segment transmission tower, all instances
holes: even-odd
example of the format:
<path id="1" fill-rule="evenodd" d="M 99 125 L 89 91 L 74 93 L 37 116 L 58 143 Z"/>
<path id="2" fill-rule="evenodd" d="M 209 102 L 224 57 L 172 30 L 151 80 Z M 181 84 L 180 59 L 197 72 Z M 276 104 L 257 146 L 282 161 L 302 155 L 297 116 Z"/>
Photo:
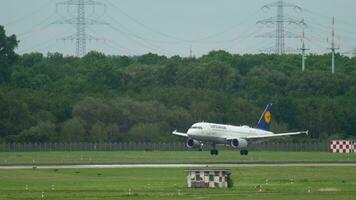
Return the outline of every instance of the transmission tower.
<path id="1" fill-rule="evenodd" d="M 92 7 L 92 12 L 95 12 L 97 6 L 102 6 L 106 11 L 106 5 L 102 3 L 91 0 L 69 0 L 57 3 L 57 12 L 59 7 L 67 6 L 67 11 L 68 13 L 71 7 L 76 10 L 76 15 L 75 17 L 57 21 L 53 24 L 67 24 L 74 25 L 76 29 L 76 33 L 66 37 L 60 39 L 66 41 L 68 40 L 76 42 L 76 57 L 83 57 L 86 53 L 86 47 L 87 41 L 96 40 L 96 41 L 103 40 L 87 34 L 86 30 L 88 25 L 98 25 L 109 24 L 104 21 L 93 19 L 86 17 L 86 7 Z"/>
<path id="2" fill-rule="evenodd" d="M 302 8 L 296 5 L 283 2 L 284 1 L 279 1 L 274 3 L 268 4 L 263 6 L 262 9 L 270 9 L 275 8 L 277 11 L 277 15 L 274 17 L 270 17 L 270 18 L 258 21 L 257 24 L 272 25 L 270 24 L 275 25 L 276 29 L 276 30 L 259 36 L 257 37 L 268 38 L 274 38 L 276 39 L 275 44 L 275 53 L 280 55 L 285 53 L 285 38 L 298 38 L 299 36 L 286 30 L 286 25 L 290 25 L 292 24 L 300 26 L 304 26 L 306 25 L 304 21 L 305 20 L 298 20 L 291 17 L 286 16 L 284 13 L 285 8 L 292 8 L 301 12 Z"/>
<path id="3" fill-rule="evenodd" d="M 335 37 L 335 20 L 333 16 L 332 21 L 332 29 L 331 34 L 332 32 L 331 44 L 331 48 L 328 48 L 331 50 L 332 58 L 332 64 L 331 66 L 332 70 L 332 74 L 336 73 L 335 72 L 335 51 L 339 49 L 340 48 L 336 48 Z"/>

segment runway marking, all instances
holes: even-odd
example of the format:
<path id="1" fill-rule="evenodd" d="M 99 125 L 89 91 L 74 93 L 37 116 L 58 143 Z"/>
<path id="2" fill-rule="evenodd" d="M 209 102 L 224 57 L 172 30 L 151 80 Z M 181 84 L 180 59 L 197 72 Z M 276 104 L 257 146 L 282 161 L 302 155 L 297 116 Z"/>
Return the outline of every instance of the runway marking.
<path id="1" fill-rule="evenodd" d="M 266 164 L 262 163 L 261 164 L 251 163 L 252 164 L 246 163 L 240 163 L 242 164 L 234 163 L 229 164 L 99 164 L 77 165 L 37 165 L 39 166 L 33 165 L 26 165 L 0 166 L 0 170 L 23 169 L 102 169 L 109 168 L 107 169 L 120 168 L 202 168 L 209 167 L 213 168 L 220 167 L 279 167 L 347 167 L 356 167 L 356 163 L 274 163 L 270 163 Z"/>

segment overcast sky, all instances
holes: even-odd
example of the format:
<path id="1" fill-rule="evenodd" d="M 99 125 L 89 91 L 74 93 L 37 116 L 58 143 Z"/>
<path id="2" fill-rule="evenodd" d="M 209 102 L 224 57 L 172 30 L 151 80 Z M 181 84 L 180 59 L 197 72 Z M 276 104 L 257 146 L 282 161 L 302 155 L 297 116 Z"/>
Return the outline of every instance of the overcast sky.
<path id="1" fill-rule="evenodd" d="M 194 56 L 200 56 L 212 50 L 222 49 L 234 53 L 258 53 L 262 51 L 273 50 L 276 42 L 273 38 L 259 38 L 265 33 L 275 31 L 275 26 L 256 25 L 257 21 L 271 17 L 276 16 L 276 9 L 260 9 L 263 5 L 276 2 L 272 0 L 138 0 L 96 0 L 106 5 L 106 10 L 98 5 L 94 13 L 91 7 L 86 7 L 86 14 L 89 18 L 107 22 L 107 25 L 93 25 L 87 27 L 87 33 L 101 40 L 88 42 L 86 51 L 95 50 L 108 54 L 135 55 L 152 52 L 169 56 L 175 55 L 188 56 L 191 48 Z M 76 30 L 73 25 L 55 24 L 67 18 L 76 17 L 76 8 L 56 7 L 56 3 L 62 1 L 48 0 L 0 0 L 0 24 L 4 26 L 8 34 L 16 34 L 20 42 L 17 52 L 22 53 L 37 51 L 45 53 L 50 52 L 60 52 L 66 55 L 73 55 L 75 51 L 75 42 L 58 40 L 74 34 Z M 356 47 L 356 0 L 289 0 L 288 3 L 295 4 L 303 8 L 302 12 L 292 8 L 285 8 L 285 14 L 296 19 L 305 19 L 308 25 L 306 32 L 306 44 L 310 51 L 316 53 L 323 53 L 327 51 L 331 35 L 331 17 L 335 16 L 336 26 L 336 40 L 341 52 L 347 52 Z M 286 39 L 286 48 L 295 52 L 301 45 L 300 39 Z M 298 26 L 286 25 L 287 31 L 294 35 L 300 35 L 302 31 Z"/>

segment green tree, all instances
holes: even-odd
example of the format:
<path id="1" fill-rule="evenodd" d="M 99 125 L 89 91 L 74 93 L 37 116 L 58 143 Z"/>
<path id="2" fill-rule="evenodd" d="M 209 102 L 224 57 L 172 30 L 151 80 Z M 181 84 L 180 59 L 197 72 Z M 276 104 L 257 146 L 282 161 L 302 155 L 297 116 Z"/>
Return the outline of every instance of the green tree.
<path id="1" fill-rule="evenodd" d="M 88 141 L 88 139 L 87 134 L 85 129 L 83 120 L 79 118 L 73 118 L 66 121 L 61 128 L 59 139 L 62 142 L 81 142 Z"/>
<path id="2" fill-rule="evenodd" d="M 167 133 L 166 124 L 158 123 L 138 123 L 132 127 L 128 133 L 131 140 L 132 141 L 137 140 L 135 141 L 146 142 L 155 142 L 167 140 L 165 139 L 168 138 L 163 135 Z"/>
<path id="3" fill-rule="evenodd" d="M 4 136 L 15 135 L 19 134 L 20 132 L 29 128 L 34 125 L 36 122 L 31 115 L 28 104 L 24 101 L 20 95 L 13 91 L 4 91 L 4 92 L 0 90 L 0 136 Z"/>
<path id="4" fill-rule="evenodd" d="M 98 142 L 103 142 L 108 141 L 108 130 L 106 128 L 106 124 L 103 123 L 103 122 L 97 121 L 92 127 L 90 131 L 90 135 L 91 141 Z"/>
<path id="5" fill-rule="evenodd" d="M 11 74 L 11 70 L 12 64 L 16 63 L 17 56 L 15 52 L 14 51 L 18 44 L 18 42 L 15 35 L 7 36 L 6 35 L 5 30 L 3 26 L 0 26 L 0 83 L 8 82 L 10 78 Z"/>
<path id="6" fill-rule="evenodd" d="M 49 121 L 39 121 L 37 125 L 21 132 L 21 133 L 19 136 L 21 142 L 34 142 L 32 143 L 38 142 L 42 143 L 47 142 L 51 142 L 56 141 L 57 138 L 56 137 L 55 124 Z"/>
<path id="7" fill-rule="evenodd" d="M 193 123 L 199 121 L 255 126 L 266 104 L 273 103 L 273 121 L 271 129 L 277 131 L 309 129 L 313 139 L 325 140 L 331 137 L 356 138 L 356 100 L 356 59 L 336 54 L 338 66 L 337 73 L 330 75 L 330 54 L 310 55 L 307 60 L 308 66 L 305 72 L 300 72 L 300 55 L 273 55 L 266 54 L 234 55 L 224 51 L 213 51 L 201 57 L 187 58 L 175 56 L 169 58 L 151 53 L 140 56 L 108 56 L 99 52 L 91 52 L 82 58 L 78 58 L 57 53 L 30 53 L 17 56 L 13 51 L 17 44 L 16 37 L 6 35 L 1 26 L 0 44 L 0 141 L 14 142 L 23 141 L 89 142 L 126 141 L 170 141 L 179 139 L 170 135 L 174 128 L 184 132 Z M 290 140 L 305 140 L 299 136 Z M 46 135 L 44 130 L 49 130 L 50 135 Z"/>

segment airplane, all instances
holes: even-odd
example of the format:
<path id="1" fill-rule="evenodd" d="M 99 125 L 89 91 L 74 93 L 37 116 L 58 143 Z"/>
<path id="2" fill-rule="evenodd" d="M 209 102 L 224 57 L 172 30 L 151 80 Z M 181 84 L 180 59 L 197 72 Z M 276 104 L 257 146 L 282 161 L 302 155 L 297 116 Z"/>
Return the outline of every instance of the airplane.
<path id="1" fill-rule="evenodd" d="M 308 135 L 308 131 L 291 132 L 285 133 L 279 133 L 277 134 L 270 131 L 270 126 L 272 117 L 271 113 L 272 103 L 269 103 L 266 107 L 259 120 L 257 124 L 256 128 L 252 128 L 246 125 L 238 126 L 219 124 L 203 122 L 195 123 L 188 129 L 187 133 L 177 132 L 177 130 L 173 131 L 172 134 L 180 136 L 187 137 L 186 146 L 189 148 L 199 148 L 200 152 L 202 150 L 204 143 L 212 143 L 212 149 L 210 152 L 211 155 L 218 155 L 218 150 L 216 149 L 216 145 L 229 145 L 234 148 L 239 149 L 241 155 L 248 155 L 248 150 L 247 148 L 249 143 L 256 140 L 265 140 L 270 138 L 303 134 Z"/>

